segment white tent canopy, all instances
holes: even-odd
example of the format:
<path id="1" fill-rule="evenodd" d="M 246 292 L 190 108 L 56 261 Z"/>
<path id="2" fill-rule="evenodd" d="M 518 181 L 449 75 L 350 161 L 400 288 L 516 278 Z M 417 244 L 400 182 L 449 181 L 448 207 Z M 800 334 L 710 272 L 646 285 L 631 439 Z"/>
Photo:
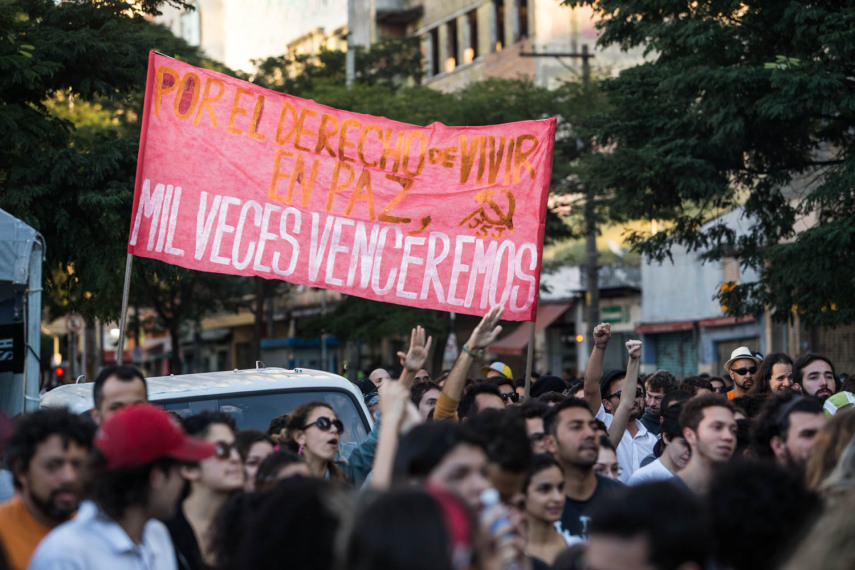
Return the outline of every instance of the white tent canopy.
<path id="1" fill-rule="evenodd" d="M 41 235 L 25 223 L 0 209 L 0 407 L 11 416 L 38 408 L 40 372 L 40 339 L 42 268 L 44 241 Z"/>

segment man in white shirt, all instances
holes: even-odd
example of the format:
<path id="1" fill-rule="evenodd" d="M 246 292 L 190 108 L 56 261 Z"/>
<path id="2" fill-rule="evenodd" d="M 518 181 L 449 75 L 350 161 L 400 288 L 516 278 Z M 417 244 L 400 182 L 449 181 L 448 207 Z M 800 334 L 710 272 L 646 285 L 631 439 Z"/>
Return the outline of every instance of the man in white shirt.
<path id="1" fill-rule="evenodd" d="M 29 565 L 30 570 L 81 570 L 93 568 L 174 570 L 176 566 L 174 550 L 167 528 L 158 520 L 172 516 L 185 483 L 178 469 L 183 462 L 196 462 L 215 454 L 215 446 L 199 439 L 187 436 L 175 420 L 164 410 L 147 404 L 124 407 L 103 423 L 95 438 L 94 446 L 97 452 L 89 501 L 84 502 L 75 518 L 57 527 L 38 546 Z"/>
<path id="2" fill-rule="evenodd" d="M 594 345 L 585 376 L 585 399 L 597 419 L 602 420 L 608 429 L 614 419 L 613 415 L 619 403 L 626 374 L 623 370 L 611 371 L 601 376 L 605 351 L 610 338 L 610 324 L 601 324 L 594 328 Z M 657 439 L 656 435 L 650 432 L 639 419 L 644 409 L 644 394 L 642 386 L 637 386 L 635 402 L 630 414 L 626 429 L 616 448 L 616 453 L 621 471 L 620 480 L 625 484 L 634 472 L 639 468 L 643 459 L 652 453 Z"/>

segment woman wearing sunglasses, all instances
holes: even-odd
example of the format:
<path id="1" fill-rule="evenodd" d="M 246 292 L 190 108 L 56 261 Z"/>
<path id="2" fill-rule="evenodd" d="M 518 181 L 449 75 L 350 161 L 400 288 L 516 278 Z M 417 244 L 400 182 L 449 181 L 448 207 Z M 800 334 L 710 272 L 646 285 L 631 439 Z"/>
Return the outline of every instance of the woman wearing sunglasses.
<path id="1" fill-rule="evenodd" d="M 181 475 L 187 482 L 189 493 L 178 506 L 175 516 L 166 522 L 175 548 L 179 570 L 206 569 L 214 563 L 214 552 L 211 537 L 215 515 L 233 493 L 242 490 L 244 483 L 243 465 L 236 444 L 234 418 L 220 411 L 205 411 L 184 419 L 182 423 L 186 432 L 216 445 L 216 454 L 195 464 L 188 464 L 181 467 Z"/>
<path id="2" fill-rule="evenodd" d="M 356 483 L 361 482 L 370 470 L 377 442 L 377 425 L 368 438 L 352 453 L 349 462 L 339 461 L 339 444 L 345 427 L 335 413 L 327 404 L 317 401 L 301 404 L 289 414 L 285 429 L 274 437 L 280 445 L 292 450 L 304 458 L 312 475 L 316 477 Z"/>

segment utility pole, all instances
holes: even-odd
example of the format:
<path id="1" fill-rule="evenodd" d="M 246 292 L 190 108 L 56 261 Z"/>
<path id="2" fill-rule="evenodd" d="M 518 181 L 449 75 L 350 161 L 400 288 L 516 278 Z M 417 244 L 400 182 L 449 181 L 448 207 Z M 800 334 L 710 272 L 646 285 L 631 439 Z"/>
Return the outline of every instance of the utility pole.
<path id="1" fill-rule="evenodd" d="M 585 198 L 584 213 L 586 244 L 586 316 L 588 328 L 585 334 L 587 350 L 589 353 L 593 348 L 592 330 L 600 320 L 599 300 L 598 257 L 596 242 L 597 235 L 596 202 L 596 195 L 591 185 L 585 185 Z M 570 58 L 582 61 L 582 72 L 581 77 L 584 90 L 587 91 L 590 86 L 590 60 L 595 55 L 589 52 L 587 44 L 583 44 L 580 52 L 521 52 L 519 56 L 530 57 L 541 57 Z M 590 152 L 590 140 L 580 141 L 583 152 Z"/>

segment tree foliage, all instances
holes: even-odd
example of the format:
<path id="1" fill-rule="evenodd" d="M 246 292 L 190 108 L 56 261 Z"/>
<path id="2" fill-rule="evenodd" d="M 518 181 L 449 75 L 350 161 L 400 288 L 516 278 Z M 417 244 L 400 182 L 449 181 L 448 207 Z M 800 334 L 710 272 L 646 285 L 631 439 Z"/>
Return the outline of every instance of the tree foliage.
<path id="1" fill-rule="evenodd" d="M 600 18 L 601 44 L 625 47 L 646 46 L 648 61 L 604 83 L 611 107 L 594 122 L 590 134 L 606 152 L 592 155 L 585 165 L 584 178 L 612 197 L 610 213 L 618 219 L 656 219 L 666 229 L 655 234 L 636 232 L 629 236 L 641 252 L 656 260 L 664 260 L 674 246 L 685 246 L 707 260 L 737 257 L 743 269 L 757 270 L 760 280 L 738 284 L 723 300 L 733 314 L 759 314 L 769 307 L 780 321 L 797 314 L 808 324 L 833 326 L 855 321 L 855 251 L 850 246 L 855 236 L 855 157 L 853 153 L 855 113 L 855 4 L 839 1 L 816 3 L 763 0 L 757 3 L 718 0 L 688 3 L 675 0 L 652 2 L 566 0 L 567 5 L 591 5 Z M 743 207 L 742 230 L 724 224 L 719 215 L 738 207 Z"/>
<path id="2" fill-rule="evenodd" d="M 200 53 L 162 27 L 152 24 L 145 17 L 165 3 L 180 7 L 187 5 L 180 0 L 131 2 L 109 0 L 56 3 L 52 0 L 14 0 L 0 2 L 0 149 L 0 206 L 37 229 L 45 237 L 47 265 L 45 276 L 46 303 L 55 308 L 80 312 L 88 317 L 115 318 L 119 312 L 139 135 L 139 112 L 142 105 L 149 49 L 155 49 L 198 65 L 210 65 Z M 152 263 L 137 263 L 137 271 L 157 272 Z M 137 299 L 146 305 L 150 297 Z"/>

